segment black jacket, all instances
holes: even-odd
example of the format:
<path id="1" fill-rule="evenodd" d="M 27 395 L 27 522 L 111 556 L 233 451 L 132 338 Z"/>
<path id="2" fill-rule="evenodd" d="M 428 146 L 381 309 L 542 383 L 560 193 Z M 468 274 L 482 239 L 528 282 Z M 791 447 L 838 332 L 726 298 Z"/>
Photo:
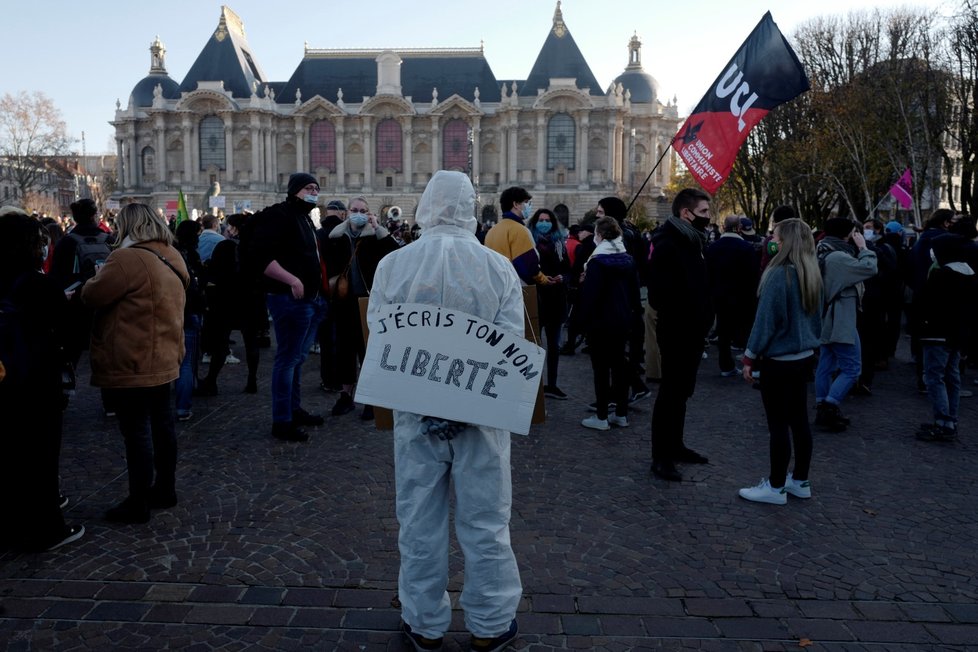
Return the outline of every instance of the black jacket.
<path id="1" fill-rule="evenodd" d="M 696 341 L 705 338 L 713 323 L 714 312 L 709 293 L 706 264 L 699 243 L 691 241 L 670 222 L 665 222 L 653 235 L 648 271 L 648 301 L 657 312 L 657 333 L 660 343 L 674 341 Z"/>
<path id="2" fill-rule="evenodd" d="M 247 267 L 251 273 L 261 276 L 265 291 L 274 294 L 291 293 L 289 286 L 264 275 L 264 270 L 273 260 L 302 281 L 305 299 L 312 299 L 322 291 L 322 277 L 314 226 L 309 214 L 313 205 L 291 195 L 285 201 L 268 207 L 253 216 L 254 227 L 242 243 L 245 248 Z"/>
<path id="3" fill-rule="evenodd" d="M 577 325 L 581 331 L 591 336 L 627 337 L 643 311 L 640 297 L 638 277 L 634 262 L 627 252 L 594 256 L 589 260 L 574 315 Z"/>
<path id="4" fill-rule="evenodd" d="M 722 236 L 706 249 L 705 256 L 712 300 L 716 309 L 739 310 L 751 311 L 756 302 L 760 268 L 759 256 L 753 245 L 740 237 L 726 237 Z"/>

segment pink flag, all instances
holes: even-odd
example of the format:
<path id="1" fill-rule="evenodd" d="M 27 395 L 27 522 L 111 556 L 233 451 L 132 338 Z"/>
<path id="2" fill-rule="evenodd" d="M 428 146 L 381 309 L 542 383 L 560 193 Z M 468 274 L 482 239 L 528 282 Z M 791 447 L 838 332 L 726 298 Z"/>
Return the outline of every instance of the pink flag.
<path id="1" fill-rule="evenodd" d="M 911 194 L 912 182 L 912 176 L 911 171 L 908 167 L 897 182 L 893 185 L 889 191 L 905 210 L 911 209 L 913 203 L 913 199 Z"/>

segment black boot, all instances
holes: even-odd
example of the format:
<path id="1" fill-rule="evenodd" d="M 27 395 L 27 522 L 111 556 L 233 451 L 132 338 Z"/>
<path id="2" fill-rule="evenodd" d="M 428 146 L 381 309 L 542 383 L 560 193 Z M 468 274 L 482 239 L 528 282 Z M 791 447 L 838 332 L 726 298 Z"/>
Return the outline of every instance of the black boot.
<path id="1" fill-rule="evenodd" d="M 308 441 L 309 437 L 308 433 L 300 429 L 292 422 L 277 422 L 273 424 L 273 436 L 277 439 L 285 441 L 300 442 Z"/>
<path id="2" fill-rule="evenodd" d="M 145 498 L 137 498 L 130 496 L 121 503 L 107 510 L 105 514 L 105 519 L 112 522 L 131 524 L 147 523 L 150 519 L 150 512 L 148 500 Z"/>

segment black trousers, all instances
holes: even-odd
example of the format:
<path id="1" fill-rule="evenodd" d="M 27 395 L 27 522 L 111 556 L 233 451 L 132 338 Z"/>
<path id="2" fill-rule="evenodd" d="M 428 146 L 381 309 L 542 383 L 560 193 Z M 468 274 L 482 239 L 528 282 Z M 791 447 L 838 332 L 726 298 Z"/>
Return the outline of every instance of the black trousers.
<path id="1" fill-rule="evenodd" d="M 165 492 L 175 487 L 175 473 L 177 458 L 177 447 L 174 418 L 174 407 L 171 401 L 169 383 L 155 387 L 115 388 L 108 390 L 116 406 L 120 430 L 124 439 L 128 469 L 130 498 L 139 501 L 147 500 L 149 490 L 154 484 Z"/>
<path id="2" fill-rule="evenodd" d="M 784 487 L 793 444 L 794 442 L 795 460 L 793 479 L 808 480 L 813 445 L 807 406 L 808 384 L 815 358 L 811 356 L 802 360 L 790 361 L 764 360 L 761 366 L 761 395 L 766 414 L 770 436 L 770 471 L 769 480 L 772 487 Z"/>
<path id="3" fill-rule="evenodd" d="M 617 416 L 627 416 L 628 411 L 630 368 L 625 352 L 625 340 L 611 335 L 598 335 L 587 338 L 590 351 L 596 400 L 596 411 L 598 419 L 607 419 L 610 401 L 614 400 L 616 404 L 615 412 Z"/>
<path id="4" fill-rule="evenodd" d="M 684 425 L 688 400 L 694 393 L 698 367 L 701 361 L 704 348 L 702 337 L 677 339 L 664 336 L 660 331 L 658 338 L 661 360 L 661 380 L 652 415 L 652 458 L 656 461 L 673 461 L 680 450 L 685 447 L 684 440 Z"/>

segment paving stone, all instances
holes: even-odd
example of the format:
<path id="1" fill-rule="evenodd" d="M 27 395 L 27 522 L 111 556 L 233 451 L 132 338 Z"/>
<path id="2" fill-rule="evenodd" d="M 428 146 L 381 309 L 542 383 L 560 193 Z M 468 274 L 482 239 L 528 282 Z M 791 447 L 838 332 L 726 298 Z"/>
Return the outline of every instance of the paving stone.
<path id="1" fill-rule="evenodd" d="M 49 596 L 55 596 L 69 598 L 92 598 L 102 589 L 102 585 L 95 582 L 73 581 L 68 581 L 64 582 L 60 582 L 53 586 L 48 593 Z"/>
<path id="2" fill-rule="evenodd" d="M 856 637 L 845 626 L 843 622 L 836 620 L 816 618 L 789 618 L 785 620 L 790 638 L 802 639 L 806 638 L 815 641 L 823 642 L 828 641 L 853 641 Z"/>
<path id="3" fill-rule="evenodd" d="M 289 623 L 295 614 L 295 609 L 284 607 L 257 607 L 254 612 L 249 623 L 250 625 L 268 627 L 283 627 Z"/>
<path id="4" fill-rule="evenodd" d="M 922 624 L 916 623 L 890 622 L 885 623 L 871 622 L 847 621 L 845 625 L 856 636 L 857 640 L 865 642 L 884 643 L 890 642 L 897 643 L 913 643 L 930 644 L 937 641 Z"/>
<path id="5" fill-rule="evenodd" d="M 343 628 L 356 629 L 366 629 L 395 630 L 399 627 L 400 621 L 400 613 L 388 609 L 384 610 L 347 610 L 344 618 L 341 624 Z"/>
<path id="6" fill-rule="evenodd" d="M 180 602 L 186 600 L 195 589 L 193 585 L 167 584 L 155 584 L 146 591 L 145 599 L 153 601 L 176 602 Z"/>
<path id="7" fill-rule="evenodd" d="M 144 618 L 144 622 L 152 622 L 179 623 L 183 622 L 192 607 L 190 605 L 174 604 L 156 604 L 150 610 Z"/>
<path id="8" fill-rule="evenodd" d="M 719 631 L 709 619 L 692 617 L 676 618 L 654 617 L 643 617 L 642 619 L 649 636 L 657 638 L 711 638 L 719 635 Z"/>
<path id="9" fill-rule="evenodd" d="M 341 625 L 345 612 L 342 610 L 318 608 L 304 608 L 297 609 L 290 623 L 290 627 L 338 628 Z"/>
<path id="10" fill-rule="evenodd" d="M 770 618 L 754 618 L 715 618 L 713 623 L 725 637 L 737 639 L 757 640 L 762 639 L 787 639 L 787 629 L 781 620 Z"/>
<path id="11" fill-rule="evenodd" d="M 239 587 L 207 586 L 199 586 L 195 588 L 187 599 L 192 602 L 203 602 L 232 603 L 237 602 L 246 589 Z"/>
<path id="12" fill-rule="evenodd" d="M 680 616 L 684 614 L 683 601 L 671 599 L 639 598 L 587 597 L 582 597 L 577 600 L 578 609 L 581 613 L 614 614 L 659 615 L 666 616 Z"/>
<path id="13" fill-rule="evenodd" d="M 545 595 L 534 595 L 532 598 L 533 610 L 537 612 L 544 612 L 566 614 L 572 614 L 576 612 L 576 607 L 574 598 L 569 596 Z"/>
<path id="14" fill-rule="evenodd" d="M 858 618 L 865 614 L 856 611 L 853 605 L 848 602 L 836 601 L 826 601 L 806 600 L 798 603 L 798 607 L 804 616 L 817 619 L 834 619 L 838 620 Z"/>
<path id="15" fill-rule="evenodd" d="M 243 604 L 270 605 L 276 605 L 280 604 L 285 593 L 285 589 L 268 587 L 248 587 L 238 601 Z"/>
<path id="16" fill-rule="evenodd" d="M 332 606 L 336 591 L 327 589 L 292 588 L 287 590 L 282 604 L 292 606 L 318 606 L 325 607 Z"/>
<path id="17" fill-rule="evenodd" d="M 687 613 L 693 616 L 722 617 L 751 616 L 752 612 L 749 605 L 745 601 L 739 600 L 707 599 L 689 598 L 684 601 Z"/>
<path id="18" fill-rule="evenodd" d="M 226 605 L 194 605 L 184 620 L 188 623 L 199 623 L 211 625 L 222 625 L 247 624 L 250 620 L 255 608 L 248 606 Z"/>
<path id="19" fill-rule="evenodd" d="M 46 620 L 77 620 L 83 618 L 94 607 L 95 603 L 88 600 L 66 600 L 53 603 L 40 617 Z"/>
<path id="20" fill-rule="evenodd" d="M 564 633 L 570 636 L 591 636 L 600 635 L 602 632 L 601 624 L 597 616 L 589 615 L 583 615 L 568 614 L 560 616 Z"/>
<path id="21" fill-rule="evenodd" d="M 945 645 L 959 645 L 974 646 L 978 645 L 978 625 L 974 624 L 965 625 L 951 624 L 927 624 L 925 627 L 939 642 Z"/>
<path id="22" fill-rule="evenodd" d="M 96 597 L 100 600 L 109 600 L 113 601 L 124 600 L 138 600 L 145 596 L 152 585 L 144 583 L 133 582 L 117 583 L 114 582 L 106 585 L 99 591 Z"/>
<path id="23" fill-rule="evenodd" d="M 151 608 L 151 605 L 142 603 L 112 602 L 99 602 L 87 615 L 85 619 L 95 621 L 131 621 L 133 622 L 141 620 Z"/>

